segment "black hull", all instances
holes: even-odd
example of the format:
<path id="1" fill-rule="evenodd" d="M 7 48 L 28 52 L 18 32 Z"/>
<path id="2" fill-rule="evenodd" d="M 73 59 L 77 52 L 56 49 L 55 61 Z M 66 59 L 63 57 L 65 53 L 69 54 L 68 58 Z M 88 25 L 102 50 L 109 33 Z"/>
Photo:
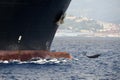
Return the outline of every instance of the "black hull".
<path id="1" fill-rule="evenodd" d="M 58 27 L 58 26 L 56 23 L 65 12 L 71 0 L 0 0 L 0 50 L 49 50 L 53 39 L 56 31 Z"/>

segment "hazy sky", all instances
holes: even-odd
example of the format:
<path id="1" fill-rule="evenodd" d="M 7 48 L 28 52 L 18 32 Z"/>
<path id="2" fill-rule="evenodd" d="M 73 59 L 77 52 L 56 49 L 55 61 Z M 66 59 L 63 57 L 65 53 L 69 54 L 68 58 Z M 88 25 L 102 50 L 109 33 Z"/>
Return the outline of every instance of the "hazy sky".
<path id="1" fill-rule="evenodd" d="M 87 16 L 87 17 L 95 19 L 109 22 L 118 23 L 120 24 L 120 0 L 72 0 L 71 4 L 70 5 L 67 13 L 70 14 L 78 16 Z"/>

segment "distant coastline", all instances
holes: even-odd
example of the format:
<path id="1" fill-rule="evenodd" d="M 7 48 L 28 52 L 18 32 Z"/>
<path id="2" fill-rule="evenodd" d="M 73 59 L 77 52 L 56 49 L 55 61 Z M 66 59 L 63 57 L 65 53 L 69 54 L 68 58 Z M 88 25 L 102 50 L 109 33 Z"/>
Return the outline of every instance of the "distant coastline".
<path id="1" fill-rule="evenodd" d="M 67 15 L 65 19 L 64 24 L 61 25 L 57 31 L 56 36 L 77 36 L 92 37 L 120 37 L 120 24 L 117 24 L 106 22 L 101 21 L 92 19 L 85 17 L 81 17 L 81 16 L 79 17 L 71 15 Z"/>

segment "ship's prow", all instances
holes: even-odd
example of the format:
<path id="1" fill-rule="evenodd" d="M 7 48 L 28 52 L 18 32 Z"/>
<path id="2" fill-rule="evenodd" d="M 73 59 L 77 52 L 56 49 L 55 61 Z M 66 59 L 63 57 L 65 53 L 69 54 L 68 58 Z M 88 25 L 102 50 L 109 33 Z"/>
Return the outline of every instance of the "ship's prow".
<path id="1" fill-rule="evenodd" d="M 54 37 L 56 31 L 58 27 L 58 22 L 64 14 L 71 0 L 0 0 L 0 37 L 0 50 L 49 50 L 50 48 L 51 43 Z"/>
<path id="2" fill-rule="evenodd" d="M 58 27 L 58 24 L 63 20 L 65 12 L 68 7 L 71 0 L 0 0 L 0 60 L 5 60 L 3 59 L 9 60 L 15 58 L 15 59 L 20 57 L 21 55 L 18 53 L 24 53 L 24 51 L 28 51 L 28 53 L 32 50 L 35 55 L 36 50 L 42 51 L 40 50 L 49 51 L 50 49 L 50 47 L 55 34 Z M 22 54 L 22 58 L 28 58 L 26 55 L 27 54 Z M 18 54 L 17 56 L 15 55 Z M 30 58 L 32 57 L 28 57 Z M 16 54 L 13 54 L 14 53 Z M 7 55 L 9 56 L 6 56 Z"/>

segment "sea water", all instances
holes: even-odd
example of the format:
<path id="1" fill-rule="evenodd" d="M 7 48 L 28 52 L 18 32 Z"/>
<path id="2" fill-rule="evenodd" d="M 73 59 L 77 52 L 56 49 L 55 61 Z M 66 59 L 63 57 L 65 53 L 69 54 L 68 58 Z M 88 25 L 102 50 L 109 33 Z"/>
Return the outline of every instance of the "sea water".
<path id="1" fill-rule="evenodd" d="M 60 60 L 54 59 L 48 60 L 42 59 L 35 61 L 22 62 L 18 61 L 9 62 L 7 61 L 1 61 L 0 64 L 0 80 L 120 80 L 120 38 L 106 38 L 88 37 L 55 37 L 51 47 L 51 51 L 61 51 L 70 53 L 74 58 L 73 60 L 63 59 L 58 59 Z M 100 56 L 96 58 L 88 58 L 87 56 L 97 55 L 95 54 L 100 54 Z M 83 54 L 86 53 L 86 55 Z"/>

